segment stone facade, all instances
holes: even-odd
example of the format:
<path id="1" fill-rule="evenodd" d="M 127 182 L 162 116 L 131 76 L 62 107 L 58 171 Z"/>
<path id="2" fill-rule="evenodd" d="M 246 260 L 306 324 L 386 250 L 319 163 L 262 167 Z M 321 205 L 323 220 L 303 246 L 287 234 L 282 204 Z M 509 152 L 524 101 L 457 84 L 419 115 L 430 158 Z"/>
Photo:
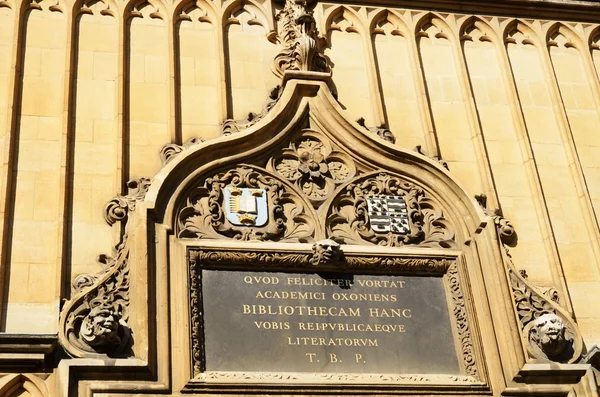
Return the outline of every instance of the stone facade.
<path id="1" fill-rule="evenodd" d="M 598 396 L 600 321 L 600 107 L 600 5 L 585 1 L 409 1 L 307 2 L 264 0 L 133 1 L 95 0 L 0 0 L 0 280 L 0 372 L 0 396 L 179 395 L 183 393 L 292 393 L 305 386 L 319 394 L 393 392 L 400 395 L 422 387 L 422 394 Z M 459 375 L 328 376 L 207 373 L 202 368 L 195 325 L 193 272 L 202 255 L 242 267 L 262 263 L 295 270 L 316 267 L 438 273 L 444 277 L 452 302 L 461 370 Z M 358 210 L 369 190 L 382 195 L 403 195 L 414 212 L 408 233 L 383 238 L 369 230 L 367 216 Z M 221 219 L 226 209 L 218 198 L 225 186 L 263 190 L 271 212 L 265 226 L 236 225 Z"/>

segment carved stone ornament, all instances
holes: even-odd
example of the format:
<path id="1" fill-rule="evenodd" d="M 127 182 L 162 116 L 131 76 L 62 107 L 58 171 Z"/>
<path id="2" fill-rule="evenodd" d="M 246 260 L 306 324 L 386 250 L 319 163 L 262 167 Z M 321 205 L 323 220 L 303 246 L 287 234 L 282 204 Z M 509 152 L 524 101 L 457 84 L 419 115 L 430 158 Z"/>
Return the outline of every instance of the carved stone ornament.
<path id="1" fill-rule="evenodd" d="M 64 335 L 70 346 L 65 346 L 65 350 L 72 355 L 78 357 L 101 354 L 118 357 L 129 355 L 130 331 L 127 323 L 128 317 L 129 293 L 129 250 L 127 244 L 127 236 L 118 247 L 115 257 L 107 259 L 108 268 L 97 275 L 82 279 L 88 282 L 76 281 L 75 287 L 80 289 L 78 294 L 64 306 L 61 319 L 64 323 Z"/>
<path id="2" fill-rule="evenodd" d="M 181 145 L 173 144 L 175 143 L 168 144 L 162 147 L 159 153 L 163 166 L 165 165 L 179 154 L 185 150 L 201 143 L 205 141 L 204 138 L 198 137 L 192 137 L 185 142 Z"/>
<path id="3" fill-rule="evenodd" d="M 63 347 L 68 354 L 75 357 L 95 357 L 100 356 L 125 357 L 130 355 L 131 331 L 127 323 L 129 316 L 129 248 L 127 234 L 124 234 L 122 240 L 115 248 L 112 256 L 100 255 L 97 261 L 103 265 L 103 269 L 95 274 L 83 274 L 76 277 L 72 284 L 73 297 L 64 304 L 60 316 L 60 337 Z M 109 202 L 105 207 L 105 220 L 111 225 L 118 221 L 126 221 L 129 211 L 135 210 L 137 202 L 143 200 L 150 186 L 150 180 L 145 178 L 131 180 L 127 183 L 128 195 L 119 196 Z"/>
<path id="4" fill-rule="evenodd" d="M 384 173 L 362 176 L 346 185 L 332 202 L 327 218 L 327 233 L 333 239 L 341 243 L 350 244 L 369 244 L 391 246 L 415 245 L 448 248 L 455 247 L 454 232 L 436 202 L 427 196 L 424 190 L 398 177 Z M 409 226 L 409 232 L 404 234 L 395 233 L 391 231 L 387 233 L 375 232 L 371 226 L 368 208 L 368 197 L 383 195 L 400 196 L 404 198 L 408 212 Z"/>
<path id="5" fill-rule="evenodd" d="M 281 78 L 286 70 L 305 71 L 328 72 L 329 68 L 326 58 L 322 54 L 323 48 L 319 39 L 313 12 L 307 10 L 306 1 L 302 1 L 286 0 L 284 8 L 276 14 L 276 18 L 280 25 L 281 32 L 279 36 L 279 41 L 283 44 L 283 48 L 276 56 L 274 60 L 274 73 Z"/>
<path id="6" fill-rule="evenodd" d="M 552 287 L 540 288 L 529 281 L 525 272 L 517 271 L 510 254 L 508 245 L 502 241 L 503 251 L 503 259 L 506 266 L 511 287 L 517 316 L 521 326 L 521 335 L 531 358 L 539 362 L 545 362 L 552 361 L 564 363 L 574 363 L 580 359 L 583 347 L 583 340 L 576 324 L 568 314 L 559 304 L 558 292 Z M 501 242 L 505 226 L 504 222 L 495 222 L 496 231 Z"/>
<path id="7" fill-rule="evenodd" d="M 393 133 L 383 125 L 376 127 L 370 127 L 366 126 L 366 121 L 362 117 L 356 120 L 357 123 L 368 131 L 375 134 L 382 139 L 393 144 L 397 141 Z"/>
<path id="8" fill-rule="evenodd" d="M 501 242 L 509 246 L 515 246 L 517 237 L 516 232 L 511 222 L 503 217 L 502 212 L 498 209 L 492 210 L 487 207 L 487 197 L 484 193 L 477 195 L 476 194 L 475 198 L 482 208 L 487 216 L 493 218 L 495 227 Z"/>
<path id="9" fill-rule="evenodd" d="M 336 265 L 340 261 L 343 254 L 342 250 L 339 244 L 335 241 L 328 239 L 324 239 L 326 240 L 321 240 L 313 244 L 312 248 L 312 252 L 311 263 L 315 266 L 323 265 L 325 264 Z"/>
<path id="10" fill-rule="evenodd" d="M 283 150 L 280 156 L 273 157 L 269 162 L 268 169 L 273 170 L 296 185 L 308 198 L 316 207 L 328 198 L 333 192 L 336 186 L 349 180 L 357 173 L 353 160 L 345 154 L 334 150 L 330 142 L 319 133 L 311 131 L 304 131 L 299 138 L 290 143 L 289 147 Z"/>
<path id="11" fill-rule="evenodd" d="M 239 120 L 228 119 L 223 122 L 221 129 L 222 134 L 226 136 L 239 132 L 251 127 L 266 116 L 271 109 L 275 106 L 279 99 L 283 90 L 279 84 L 270 92 L 261 112 L 259 113 L 250 112 L 246 118 Z"/>
<path id="12" fill-rule="evenodd" d="M 117 196 L 105 205 L 104 215 L 105 221 L 111 226 L 118 221 L 126 220 L 129 212 L 135 210 L 137 200 L 138 201 L 143 200 L 150 186 L 150 179 L 146 178 L 141 178 L 137 179 L 133 179 L 127 182 L 128 194 L 124 196 Z"/>
<path id="13" fill-rule="evenodd" d="M 437 162 L 441 165 L 446 169 L 449 170 L 449 166 L 447 162 L 442 158 L 439 156 L 434 156 L 429 158 Z M 413 150 L 416 152 L 425 156 L 427 156 L 428 155 L 423 152 L 422 145 L 417 145 Z"/>
<path id="14" fill-rule="evenodd" d="M 250 166 L 240 166 L 205 179 L 190 193 L 183 207 L 178 213 L 178 221 L 177 232 L 179 237 L 186 238 L 220 239 L 227 237 L 244 241 L 252 240 L 269 241 L 312 242 L 314 235 L 314 222 L 304 209 L 306 204 L 296 195 L 292 188 L 264 170 Z M 251 222 L 246 225 L 237 225 L 228 220 L 226 207 L 231 204 L 225 200 L 225 188 L 261 190 L 265 192 L 265 205 L 268 210 L 266 223 L 260 226 Z"/>

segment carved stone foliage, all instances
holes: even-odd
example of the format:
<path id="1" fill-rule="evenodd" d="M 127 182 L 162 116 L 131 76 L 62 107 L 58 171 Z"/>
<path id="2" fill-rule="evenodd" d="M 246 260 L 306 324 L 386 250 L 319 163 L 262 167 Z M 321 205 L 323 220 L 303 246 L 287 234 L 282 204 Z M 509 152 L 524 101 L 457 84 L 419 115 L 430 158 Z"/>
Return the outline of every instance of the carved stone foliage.
<path id="1" fill-rule="evenodd" d="M 286 0 L 284 8 L 276 16 L 280 26 L 281 31 L 279 38 L 283 45 L 283 49 L 277 54 L 274 60 L 274 73 L 281 77 L 286 70 L 329 72 L 329 67 L 326 59 L 322 54 L 323 48 L 319 39 L 313 12 L 307 10 L 305 1 L 299 2 L 292 0 Z"/>
<path id="2" fill-rule="evenodd" d="M 341 243 L 352 244 L 370 244 L 390 246 L 416 245 L 448 248 L 457 246 L 454 240 L 454 233 L 450 224 L 444 217 L 438 203 L 428 196 L 423 189 L 398 177 L 384 173 L 363 176 L 345 186 L 333 201 L 327 216 L 327 236 Z M 391 232 L 385 233 L 375 233 L 370 224 L 367 197 L 382 195 L 402 196 L 407 206 L 409 222 L 409 232 L 405 234 Z"/>
<path id="3" fill-rule="evenodd" d="M 181 145 L 173 144 L 168 144 L 162 147 L 159 153 L 163 166 L 165 165 L 183 151 L 201 143 L 205 141 L 202 137 L 192 137 L 185 142 Z"/>
<path id="4" fill-rule="evenodd" d="M 282 150 L 281 154 L 272 158 L 269 162 L 268 168 L 294 183 L 306 195 L 313 205 L 317 206 L 328 198 L 333 192 L 336 186 L 348 181 L 357 173 L 353 160 L 346 154 L 336 151 L 328 140 L 319 133 L 311 131 L 304 131 L 299 138 L 291 142 L 288 148 Z"/>
<path id="5" fill-rule="evenodd" d="M 260 113 L 250 112 L 245 119 L 239 120 L 228 119 L 223 122 L 221 129 L 222 134 L 226 136 L 243 131 L 244 130 L 251 127 L 266 116 L 271 109 L 277 104 L 282 92 L 282 87 L 277 85 L 270 93 Z"/>
<path id="6" fill-rule="evenodd" d="M 101 354 L 112 356 L 127 356 L 130 343 L 130 330 L 127 324 L 129 299 L 129 264 L 128 260 L 129 252 L 125 235 L 124 241 L 118 246 L 115 257 L 107 259 L 108 267 L 104 272 L 77 284 L 81 292 L 66 304 L 61 315 L 64 325 L 64 335 L 70 346 L 64 346 L 69 354 L 77 357 Z"/>
<path id="7" fill-rule="evenodd" d="M 113 199 L 105 206 L 104 217 L 107 223 L 111 226 L 118 221 L 126 220 L 129 211 L 134 211 L 136 206 L 137 201 L 143 200 L 150 186 L 150 179 L 146 178 L 140 178 L 138 179 L 133 179 L 127 182 L 128 194 L 124 196 L 118 196 Z"/>
<path id="8" fill-rule="evenodd" d="M 461 289 L 457 263 L 455 261 L 449 268 L 446 276 L 448 281 L 453 303 L 453 312 L 458 332 L 458 337 L 461 344 L 462 360 L 467 374 L 473 376 L 477 377 L 477 369 L 473 344 L 467 314 L 467 310 L 465 305 L 463 293 Z"/>
<path id="9" fill-rule="evenodd" d="M 178 214 L 177 232 L 179 237 L 189 238 L 221 239 L 226 237 L 244 241 L 252 240 L 269 241 L 310 242 L 314 240 L 314 228 L 315 220 L 308 215 L 303 200 L 297 196 L 291 187 L 271 175 L 265 170 L 249 166 L 240 166 L 205 179 L 195 188 L 191 191 L 183 207 Z M 241 189 L 245 188 L 254 189 L 263 189 L 266 193 L 266 208 L 268 220 L 263 226 L 244 225 L 240 226 L 232 224 L 225 215 L 226 210 L 225 195 L 224 191 L 226 187 Z"/>

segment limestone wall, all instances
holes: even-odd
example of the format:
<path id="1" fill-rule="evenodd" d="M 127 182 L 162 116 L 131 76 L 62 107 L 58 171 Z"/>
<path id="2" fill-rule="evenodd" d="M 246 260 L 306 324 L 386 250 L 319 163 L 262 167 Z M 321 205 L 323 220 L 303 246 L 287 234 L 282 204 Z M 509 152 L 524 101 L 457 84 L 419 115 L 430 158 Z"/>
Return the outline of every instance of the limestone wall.
<path id="1" fill-rule="evenodd" d="M 220 124 L 227 118 L 243 119 L 248 113 L 260 111 L 270 91 L 279 81 L 270 67 L 280 45 L 274 41 L 274 15 L 282 5 L 268 1 L 131 2 L 42 0 L 36 1 L 0 0 L 0 187 L 1 237 L 0 275 L 3 279 L 1 331 L 16 333 L 57 333 L 60 301 L 70 296 L 70 282 L 79 274 L 100 270 L 94 259 L 117 243 L 120 230 L 106 226 L 101 207 L 116 194 L 125 193 L 128 179 L 153 176 L 160 168 L 159 149 L 168 142 L 181 143 L 192 137 L 215 138 L 221 133 Z M 536 283 L 557 286 L 564 307 L 574 311 L 588 347 L 600 341 L 600 229 L 596 213 L 600 208 L 600 29 L 584 17 L 567 21 L 453 13 L 434 13 L 418 9 L 353 6 L 318 2 L 315 13 L 332 67 L 335 89 L 349 119 L 364 117 L 367 126 L 387 125 L 396 135 L 398 147 L 412 148 L 420 144 L 425 155 L 442 157 L 472 195 L 486 193 L 490 208 L 499 208 L 518 230 L 518 244 L 511 252 L 515 262 Z"/>

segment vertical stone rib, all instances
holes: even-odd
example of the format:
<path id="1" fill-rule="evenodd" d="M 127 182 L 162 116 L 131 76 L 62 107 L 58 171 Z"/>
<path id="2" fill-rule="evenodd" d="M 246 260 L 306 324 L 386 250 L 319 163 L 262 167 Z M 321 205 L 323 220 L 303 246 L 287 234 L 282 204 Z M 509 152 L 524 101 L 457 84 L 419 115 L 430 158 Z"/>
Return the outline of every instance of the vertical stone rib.
<path id="1" fill-rule="evenodd" d="M 74 164 L 74 150 L 75 146 L 74 125 L 74 110 L 73 95 L 75 74 L 73 74 L 77 41 L 74 35 L 76 31 L 75 26 L 79 13 L 78 9 L 83 2 L 77 1 L 72 7 L 66 10 L 67 27 L 66 32 L 64 84 L 63 110 L 62 114 L 61 157 L 59 176 L 60 180 L 59 193 L 58 233 L 57 250 L 58 254 L 57 263 L 61 270 L 57 272 L 57 283 L 58 299 L 68 298 L 70 291 L 70 226 L 72 219 Z"/>
<path id="2" fill-rule="evenodd" d="M 12 56 L 11 57 L 11 70 L 8 90 L 6 132 L 8 136 L 5 140 L 4 153 L 4 161 L 0 169 L 0 191 L 3 195 L 0 209 L 3 225 L 0 231 L 0 304 L 2 308 L 0 320 L 0 330 L 4 331 L 6 327 L 6 306 L 8 299 L 8 281 L 10 269 L 10 252 L 12 241 L 12 234 L 14 219 L 14 204 L 17 156 L 18 150 L 17 128 L 18 116 L 22 94 L 22 70 L 24 51 L 24 26 L 25 20 L 24 16 L 27 10 L 28 0 L 22 0 L 18 3 L 13 5 L 14 20 Z"/>
<path id="3" fill-rule="evenodd" d="M 569 295 L 557 245 L 554 235 L 553 227 L 550 220 L 550 216 L 543 189 L 526 124 L 524 115 L 514 76 L 511 68 L 506 46 L 501 42 L 494 41 L 497 51 L 500 68 L 503 74 L 505 87 L 509 98 L 514 98 L 509 103 L 515 129 L 518 136 L 518 141 L 525 168 L 528 176 L 529 184 L 533 194 L 532 200 L 535 206 L 537 218 L 542 236 L 545 251 L 550 263 L 550 269 L 553 280 L 563 298 L 562 305 L 572 314 L 572 303 Z"/>
<path id="4" fill-rule="evenodd" d="M 227 17 L 222 13 L 227 11 L 219 8 L 215 14 L 219 16 L 215 20 L 215 26 L 218 62 L 218 74 L 219 78 L 217 91 L 220 111 L 220 122 L 233 117 L 233 108 L 231 99 L 228 96 L 228 85 L 231 80 L 230 76 L 228 80 L 227 65 L 227 61 L 229 57 L 229 49 L 225 42 L 226 38 L 225 33 L 226 24 L 224 22 Z"/>
<path id="5" fill-rule="evenodd" d="M 586 230 L 590 238 L 591 247 L 594 253 L 596 263 L 600 263 L 600 231 L 598 227 L 598 222 L 593 207 L 591 197 L 587 185 L 577 150 L 565 107 L 563 102 L 558 83 L 548 48 L 543 48 L 540 46 L 539 50 L 546 80 L 550 90 L 550 95 L 553 103 L 559 131 L 565 154 L 571 175 L 573 179 L 580 204 L 585 220 Z"/>
<path id="6" fill-rule="evenodd" d="M 169 116 L 167 124 L 170 138 L 170 143 L 182 144 L 181 127 L 181 121 L 178 110 L 180 106 L 179 102 L 179 98 L 177 94 L 178 84 L 180 80 L 178 76 L 178 64 L 177 60 L 179 56 L 178 49 L 175 44 L 176 40 L 176 32 L 175 28 L 176 20 L 176 16 L 172 12 L 166 22 L 167 26 L 168 48 L 168 71 L 167 82 L 169 94 Z"/>

